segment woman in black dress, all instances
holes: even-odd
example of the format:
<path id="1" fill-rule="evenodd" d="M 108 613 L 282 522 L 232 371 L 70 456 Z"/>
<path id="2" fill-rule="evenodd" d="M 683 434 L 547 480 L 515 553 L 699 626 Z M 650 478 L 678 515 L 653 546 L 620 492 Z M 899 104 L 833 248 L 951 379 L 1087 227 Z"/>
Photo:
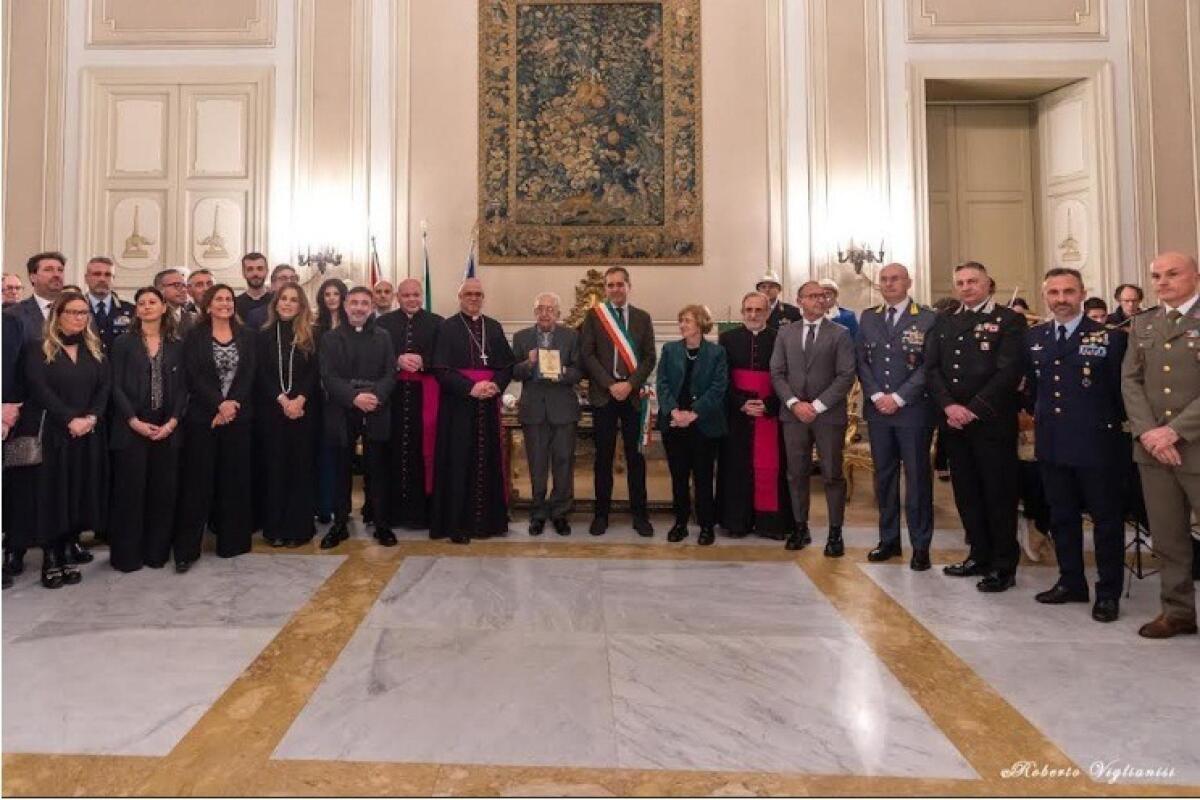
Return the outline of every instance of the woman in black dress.
<path id="1" fill-rule="evenodd" d="M 320 417 L 313 413 L 317 405 L 311 401 L 318 389 L 318 366 L 311 311 L 305 293 L 297 285 L 286 285 L 275 293 L 267 309 L 268 319 L 257 339 L 259 347 L 257 379 L 260 411 L 266 449 L 265 466 L 266 497 L 263 536 L 272 547 L 300 547 L 314 536 L 313 508 L 314 448 Z"/>
<path id="2" fill-rule="evenodd" d="M 319 430 L 323 417 L 324 391 L 319 386 L 313 397 L 310 411 L 319 429 L 316 436 L 317 494 L 317 520 L 322 523 L 331 523 L 333 513 L 335 477 L 337 456 L 335 449 L 328 445 Z M 318 292 L 317 320 L 314 331 L 314 337 L 318 352 L 323 335 L 348 322 L 344 306 L 348 288 L 341 279 L 331 278 L 322 283 Z"/>
<path id="3" fill-rule="evenodd" d="M 42 341 L 28 343 L 23 359 L 29 396 L 17 426 L 28 426 L 9 435 L 35 434 L 41 427 L 42 464 L 15 470 L 5 500 L 22 506 L 9 533 L 22 543 L 43 548 L 42 584 L 49 589 L 79 583 L 82 576 L 70 565 L 92 560 L 91 554 L 78 548 L 78 535 L 84 530 L 93 530 L 107 520 L 108 464 L 104 419 L 110 391 L 110 372 L 99 338 L 89 327 L 90 305 L 80 294 L 64 292 L 52 305 Z"/>
<path id="4" fill-rule="evenodd" d="M 161 293 L 156 288 L 144 287 L 135 294 L 136 317 L 126 334 L 116 338 L 111 349 L 113 379 L 112 396 L 113 416 L 110 446 L 116 453 L 115 468 L 121 479 L 114 481 L 113 514 L 109 530 L 111 566 L 126 573 L 145 567 L 162 568 L 170 556 L 177 490 L 181 434 L 178 430 L 187 402 L 183 363 L 183 346 Z"/>
<path id="5" fill-rule="evenodd" d="M 250 550 L 252 527 L 251 463 L 251 426 L 256 353 L 253 331 L 243 326 L 236 315 L 233 290 L 226 284 L 216 284 L 204 294 L 200 317 L 184 339 L 183 358 L 189 400 L 184 422 L 182 482 L 174 541 L 176 572 L 185 573 L 199 557 L 205 524 L 211 520 L 217 539 L 217 556 L 234 557 Z"/>

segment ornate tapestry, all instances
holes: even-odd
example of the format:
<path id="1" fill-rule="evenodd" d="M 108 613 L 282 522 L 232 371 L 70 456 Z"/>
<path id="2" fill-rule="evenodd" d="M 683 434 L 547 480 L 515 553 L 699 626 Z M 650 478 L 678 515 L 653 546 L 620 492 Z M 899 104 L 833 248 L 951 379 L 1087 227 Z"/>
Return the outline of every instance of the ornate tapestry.
<path id="1" fill-rule="evenodd" d="M 480 0 L 479 161 L 479 259 L 484 264 L 698 264 L 702 259 L 700 48 L 700 0 Z"/>

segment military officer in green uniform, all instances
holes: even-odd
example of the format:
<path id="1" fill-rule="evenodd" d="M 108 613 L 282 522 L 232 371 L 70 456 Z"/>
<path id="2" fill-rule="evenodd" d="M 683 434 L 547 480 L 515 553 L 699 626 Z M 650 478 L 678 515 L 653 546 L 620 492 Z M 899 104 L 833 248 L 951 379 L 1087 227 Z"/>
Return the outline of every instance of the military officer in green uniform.
<path id="1" fill-rule="evenodd" d="M 1190 533 L 1192 511 L 1200 506 L 1200 305 L 1197 301 L 1200 278 L 1195 257 L 1171 251 L 1156 257 L 1151 264 L 1151 281 L 1161 303 L 1157 309 L 1134 317 L 1122 372 L 1122 393 L 1135 442 L 1135 458 L 1139 466 L 1154 546 L 1161 563 L 1161 614 L 1138 630 L 1143 637 L 1156 639 L 1198 633 L 1192 570 L 1193 553 Z"/>

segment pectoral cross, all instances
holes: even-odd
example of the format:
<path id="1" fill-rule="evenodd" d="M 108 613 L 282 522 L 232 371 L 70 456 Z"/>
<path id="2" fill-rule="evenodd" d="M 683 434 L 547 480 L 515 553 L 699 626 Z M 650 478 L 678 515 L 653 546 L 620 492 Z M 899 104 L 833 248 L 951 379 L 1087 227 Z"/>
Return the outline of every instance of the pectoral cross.
<path id="1" fill-rule="evenodd" d="M 480 359 L 484 366 L 486 367 L 488 363 L 488 357 L 486 353 L 480 353 Z"/>

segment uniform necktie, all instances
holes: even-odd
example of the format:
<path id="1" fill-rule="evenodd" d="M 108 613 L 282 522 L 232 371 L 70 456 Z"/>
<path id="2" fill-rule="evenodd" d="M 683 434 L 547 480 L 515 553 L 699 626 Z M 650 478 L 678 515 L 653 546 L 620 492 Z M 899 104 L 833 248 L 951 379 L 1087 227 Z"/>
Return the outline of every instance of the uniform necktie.
<path id="1" fill-rule="evenodd" d="M 817 323 L 808 322 L 806 325 L 807 329 L 804 344 L 804 350 L 807 352 L 814 343 L 815 339 Z"/>
<path id="2" fill-rule="evenodd" d="M 1183 314 L 1177 309 L 1172 309 L 1167 315 L 1167 319 L 1174 325 L 1179 321 Z"/>
<path id="3" fill-rule="evenodd" d="M 889 330 L 893 329 L 895 325 L 896 317 L 896 310 L 894 306 L 893 307 L 889 307 L 887 315 L 887 323 Z"/>
<path id="4" fill-rule="evenodd" d="M 1065 325 L 1060 324 L 1058 327 L 1058 338 L 1057 340 L 1059 344 L 1065 343 L 1067 339 L 1067 330 Z"/>

